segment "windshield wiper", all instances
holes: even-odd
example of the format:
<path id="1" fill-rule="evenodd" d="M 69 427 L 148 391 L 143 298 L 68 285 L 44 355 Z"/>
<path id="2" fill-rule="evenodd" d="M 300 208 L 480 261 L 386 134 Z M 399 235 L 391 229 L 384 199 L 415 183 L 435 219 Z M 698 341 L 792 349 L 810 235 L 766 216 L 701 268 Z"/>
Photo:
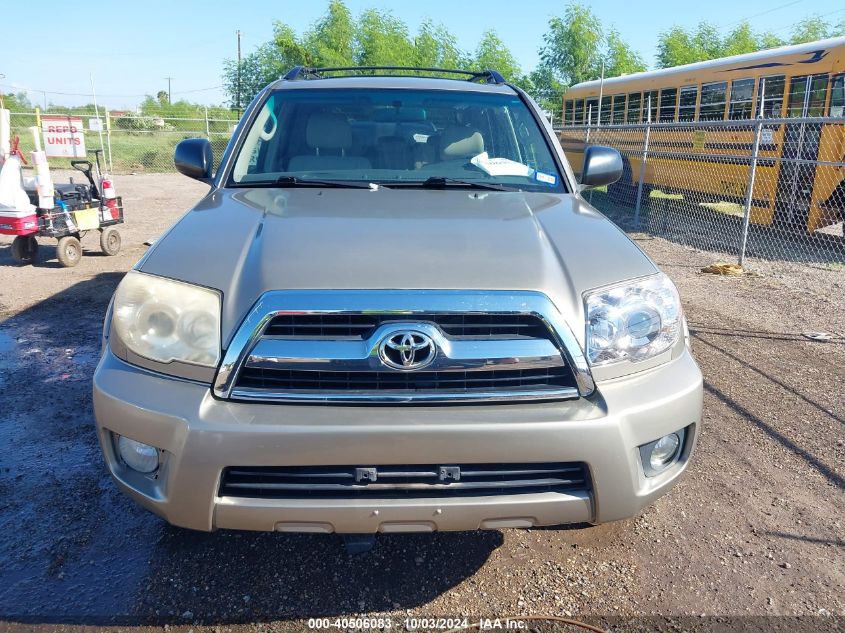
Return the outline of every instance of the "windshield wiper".
<path id="1" fill-rule="evenodd" d="M 372 189 L 373 185 L 370 182 L 334 180 L 312 179 L 304 179 L 294 176 L 282 176 L 273 181 L 243 181 L 237 184 L 237 186 L 244 187 L 267 187 L 290 188 L 303 187 L 318 188 L 343 188 L 366 189 Z"/>
<path id="2" fill-rule="evenodd" d="M 477 189 L 497 191 L 513 191 L 514 188 L 498 184 L 436 176 L 432 176 L 422 181 L 399 181 L 378 183 L 382 186 L 389 187 L 398 186 L 417 187 L 427 189 L 444 189 L 448 187 Z"/>
<path id="3" fill-rule="evenodd" d="M 321 187 L 344 188 L 372 189 L 372 185 L 368 182 L 334 180 L 312 179 L 304 179 L 294 176 L 281 176 L 275 180 L 276 186 L 283 187 Z"/>

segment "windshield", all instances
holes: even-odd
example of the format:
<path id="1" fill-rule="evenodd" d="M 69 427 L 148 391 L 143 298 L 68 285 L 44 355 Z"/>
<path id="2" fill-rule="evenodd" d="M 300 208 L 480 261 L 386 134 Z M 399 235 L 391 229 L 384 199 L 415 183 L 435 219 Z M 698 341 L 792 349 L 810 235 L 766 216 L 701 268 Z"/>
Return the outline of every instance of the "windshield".
<path id="1" fill-rule="evenodd" d="M 564 191 L 562 179 L 541 128 L 519 96 L 444 90 L 370 89 L 318 89 L 279 90 L 270 94 L 249 128 L 237 153 L 229 184 L 236 186 L 307 185 L 308 181 L 373 183 L 382 185 L 499 186 L 503 188 L 536 191 Z"/>

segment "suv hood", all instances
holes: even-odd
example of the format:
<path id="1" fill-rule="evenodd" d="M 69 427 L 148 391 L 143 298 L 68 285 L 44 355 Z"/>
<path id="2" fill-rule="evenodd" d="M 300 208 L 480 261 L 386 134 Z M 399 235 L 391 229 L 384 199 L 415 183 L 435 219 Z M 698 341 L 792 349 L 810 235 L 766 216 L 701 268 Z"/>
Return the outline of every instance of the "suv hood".
<path id="1" fill-rule="evenodd" d="M 612 223 L 575 195 L 455 190 L 417 190 L 381 188 L 375 191 L 351 189 L 292 189 L 256 188 L 213 191 L 157 241 L 138 267 L 142 271 L 218 289 L 224 294 L 222 331 L 224 347 L 247 312 L 264 291 L 286 289 L 438 289 L 537 290 L 545 293 L 555 302 L 583 345 L 583 291 L 658 272 L 653 263 Z"/>

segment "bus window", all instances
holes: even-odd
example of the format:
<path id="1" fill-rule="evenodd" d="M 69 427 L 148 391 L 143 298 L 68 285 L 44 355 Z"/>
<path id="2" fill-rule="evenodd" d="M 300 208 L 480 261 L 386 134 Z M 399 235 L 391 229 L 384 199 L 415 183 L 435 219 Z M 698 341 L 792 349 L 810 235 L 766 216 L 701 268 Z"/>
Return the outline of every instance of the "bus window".
<path id="1" fill-rule="evenodd" d="M 574 112 L 575 116 L 574 121 L 576 125 L 583 125 L 584 121 L 584 99 L 579 99 L 575 101 Z"/>
<path id="2" fill-rule="evenodd" d="M 729 110 L 728 118 L 731 120 L 752 118 L 754 78 L 749 79 L 732 80 Z"/>
<path id="3" fill-rule="evenodd" d="M 652 91 L 647 91 L 643 93 L 643 122 L 657 122 L 658 98 L 658 93 L 657 89 Z"/>
<path id="4" fill-rule="evenodd" d="M 694 121 L 698 90 L 698 86 L 686 86 L 681 88 L 680 92 L 678 121 Z"/>
<path id="5" fill-rule="evenodd" d="M 699 112 L 699 120 L 705 121 L 710 120 L 724 120 L 727 86 L 727 82 L 716 82 L 702 85 Z"/>
<path id="6" fill-rule="evenodd" d="M 782 105 L 785 81 L 785 76 L 781 75 L 773 76 L 763 77 L 758 80 L 757 113 L 759 110 L 761 98 L 764 96 L 763 113 L 763 118 L 780 118 L 782 115 L 781 109 Z"/>
<path id="7" fill-rule="evenodd" d="M 572 115 L 573 116 L 573 100 L 565 100 L 564 115 L 563 125 L 573 125 Z"/>
<path id="8" fill-rule="evenodd" d="M 828 79 L 828 75 L 814 75 L 810 83 L 810 91 L 806 116 L 815 117 L 823 116 L 827 93 Z"/>
<path id="9" fill-rule="evenodd" d="M 827 75 L 793 77 L 791 81 L 787 109 L 787 117 L 819 116 L 823 114 L 828 79 Z"/>
<path id="10" fill-rule="evenodd" d="M 600 121 L 601 124 L 609 124 L 611 119 L 611 96 L 603 96 L 601 100 Z"/>
<path id="11" fill-rule="evenodd" d="M 591 125 L 595 125 L 598 121 L 598 98 L 586 98 L 585 107 L 585 116 L 587 123 Z"/>
<path id="12" fill-rule="evenodd" d="M 638 123 L 640 115 L 641 93 L 632 93 L 628 95 L 626 123 Z"/>
<path id="13" fill-rule="evenodd" d="M 625 94 L 621 95 L 616 95 L 613 97 L 612 116 L 612 124 L 620 124 L 624 123 L 626 101 L 625 103 Z"/>
<path id="14" fill-rule="evenodd" d="M 673 88 L 666 88 L 661 91 L 660 100 L 660 122 L 671 122 L 675 120 L 677 96 L 677 89 Z"/>
<path id="15" fill-rule="evenodd" d="M 833 77 L 831 83 L 831 93 L 829 109 L 829 116 L 834 117 L 841 117 L 845 116 L 845 74 L 838 74 Z"/>

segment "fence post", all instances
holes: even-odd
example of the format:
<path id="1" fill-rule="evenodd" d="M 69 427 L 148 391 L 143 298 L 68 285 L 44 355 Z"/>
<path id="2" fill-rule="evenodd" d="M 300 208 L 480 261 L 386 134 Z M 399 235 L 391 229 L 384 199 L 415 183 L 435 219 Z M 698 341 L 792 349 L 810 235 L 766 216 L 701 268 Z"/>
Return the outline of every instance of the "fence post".
<path id="1" fill-rule="evenodd" d="M 758 118 L 755 127 L 755 134 L 752 149 L 752 153 L 746 192 L 741 242 L 738 263 L 741 268 L 744 264 L 746 247 L 750 222 L 750 217 L 759 151 L 759 147 L 761 138 L 763 124 L 761 118 Z"/>
<path id="2" fill-rule="evenodd" d="M 210 132 L 208 114 L 208 108 L 209 107 L 205 106 L 204 111 L 204 112 L 206 136 L 210 141 Z"/>
<path id="3" fill-rule="evenodd" d="M 643 146 L 641 167 L 639 177 L 636 200 L 634 218 L 634 225 L 635 229 L 640 229 L 640 223 L 641 201 L 642 196 L 648 151 L 650 132 L 650 123 L 646 123 L 646 128 Z"/>

